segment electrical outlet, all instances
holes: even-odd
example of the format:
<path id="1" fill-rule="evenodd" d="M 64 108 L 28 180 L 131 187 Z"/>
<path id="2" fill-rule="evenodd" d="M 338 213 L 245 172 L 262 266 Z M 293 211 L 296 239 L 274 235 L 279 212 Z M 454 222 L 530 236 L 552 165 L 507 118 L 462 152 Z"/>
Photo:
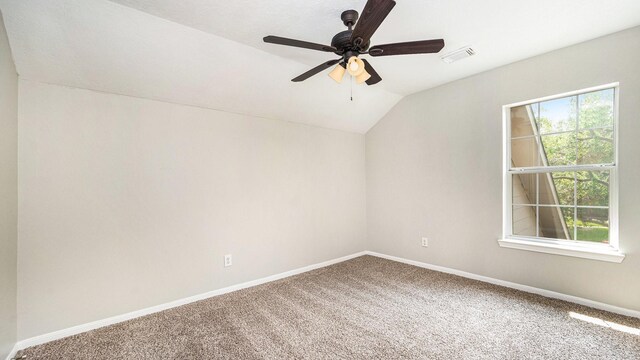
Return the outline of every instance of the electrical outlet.
<path id="1" fill-rule="evenodd" d="M 228 254 L 224 256 L 224 267 L 228 267 L 232 265 L 232 255 L 230 254 Z"/>
<path id="2" fill-rule="evenodd" d="M 424 237 L 422 239 L 422 246 L 424 247 L 428 247 L 428 238 Z"/>

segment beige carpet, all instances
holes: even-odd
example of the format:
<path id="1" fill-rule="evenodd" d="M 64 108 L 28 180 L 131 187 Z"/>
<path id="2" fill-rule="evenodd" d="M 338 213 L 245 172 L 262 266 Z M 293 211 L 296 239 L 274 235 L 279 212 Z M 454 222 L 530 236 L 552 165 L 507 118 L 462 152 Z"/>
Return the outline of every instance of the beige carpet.
<path id="1" fill-rule="evenodd" d="M 640 319 L 624 317 L 564 302 L 369 256 L 364 256 L 349 261 L 282 280 L 198 302 L 27 349 L 24 353 L 28 360 L 43 359 L 640 359 L 640 336 L 570 317 L 570 311 L 622 325 L 631 332 L 640 327 Z"/>

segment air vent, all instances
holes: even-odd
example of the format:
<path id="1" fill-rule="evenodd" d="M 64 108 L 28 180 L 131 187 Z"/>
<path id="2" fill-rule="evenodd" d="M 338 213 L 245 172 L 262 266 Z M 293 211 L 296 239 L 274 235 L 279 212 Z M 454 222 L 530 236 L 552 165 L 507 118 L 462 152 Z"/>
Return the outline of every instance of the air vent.
<path id="1" fill-rule="evenodd" d="M 475 51 L 471 48 L 469 47 L 466 47 L 459 49 L 449 53 L 441 57 L 442 61 L 446 63 L 452 63 L 459 60 L 475 55 Z"/>

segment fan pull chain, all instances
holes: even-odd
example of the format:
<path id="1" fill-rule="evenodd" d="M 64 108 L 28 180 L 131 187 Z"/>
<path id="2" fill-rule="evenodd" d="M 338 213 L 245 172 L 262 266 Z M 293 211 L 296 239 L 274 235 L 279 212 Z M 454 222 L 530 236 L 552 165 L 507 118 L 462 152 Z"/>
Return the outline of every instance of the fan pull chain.
<path id="1" fill-rule="evenodd" d="M 350 100 L 353 101 L 353 78 L 354 77 L 350 76 Z"/>

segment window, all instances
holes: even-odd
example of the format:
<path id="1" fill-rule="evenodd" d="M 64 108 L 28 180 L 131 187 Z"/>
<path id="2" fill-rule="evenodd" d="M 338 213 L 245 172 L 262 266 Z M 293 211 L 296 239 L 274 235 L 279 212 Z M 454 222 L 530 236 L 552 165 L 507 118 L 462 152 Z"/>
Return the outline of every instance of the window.
<path id="1" fill-rule="evenodd" d="M 621 262 L 625 256 L 618 251 L 617 212 L 617 119 L 618 85 L 613 84 L 566 94 L 504 106 L 504 236 L 499 242 L 500 246 L 617 262 Z"/>

